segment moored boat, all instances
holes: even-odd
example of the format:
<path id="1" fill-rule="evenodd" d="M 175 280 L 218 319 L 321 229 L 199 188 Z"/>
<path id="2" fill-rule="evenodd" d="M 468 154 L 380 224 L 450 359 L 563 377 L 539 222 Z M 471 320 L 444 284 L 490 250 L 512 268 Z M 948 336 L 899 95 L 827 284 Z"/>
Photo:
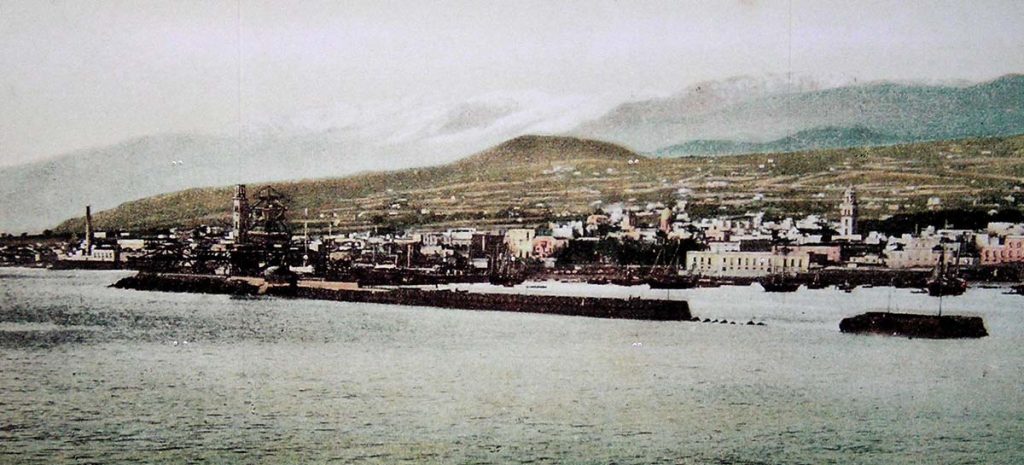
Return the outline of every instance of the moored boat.
<path id="1" fill-rule="evenodd" d="M 828 286 L 823 280 L 820 273 L 815 273 L 813 276 L 811 281 L 806 284 L 807 289 L 811 289 L 818 290 L 827 288 Z"/>
<path id="2" fill-rule="evenodd" d="M 939 261 L 934 270 L 932 277 L 926 282 L 926 289 L 929 295 L 935 297 L 962 295 L 967 290 L 968 286 L 967 281 L 959 276 L 959 254 L 957 254 L 955 260 L 956 266 L 950 267 L 946 261 L 945 248 L 940 245 L 936 247 L 940 250 Z"/>
<path id="3" fill-rule="evenodd" d="M 694 275 L 666 274 L 657 273 L 649 276 L 645 279 L 646 283 L 653 289 L 688 289 L 696 287 L 698 283 L 698 277 Z"/>
<path id="4" fill-rule="evenodd" d="M 961 278 L 952 277 L 954 278 L 942 278 L 928 281 L 926 288 L 929 295 L 934 297 L 962 295 L 968 287 L 967 281 Z"/>
<path id="5" fill-rule="evenodd" d="M 489 276 L 488 282 L 493 285 L 508 287 L 513 287 L 526 281 L 525 275 L 519 274 L 493 274 Z"/>
<path id="6" fill-rule="evenodd" d="M 521 262 L 513 256 L 503 253 L 491 264 L 488 282 L 493 285 L 498 285 L 506 287 L 513 287 L 526 281 L 527 275 Z"/>
<path id="7" fill-rule="evenodd" d="M 637 276 L 633 275 L 626 275 L 613 277 L 608 281 L 612 284 L 622 286 L 638 286 L 644 284 L 644 280 Z"/>
<path id="8" fill-rule="evenodd" d="M 780 273 L 767 276 L 758 281 L 766 292 L 794 292 L 798 290 L 800 286 L 800 282 L 785 275 Z"/>

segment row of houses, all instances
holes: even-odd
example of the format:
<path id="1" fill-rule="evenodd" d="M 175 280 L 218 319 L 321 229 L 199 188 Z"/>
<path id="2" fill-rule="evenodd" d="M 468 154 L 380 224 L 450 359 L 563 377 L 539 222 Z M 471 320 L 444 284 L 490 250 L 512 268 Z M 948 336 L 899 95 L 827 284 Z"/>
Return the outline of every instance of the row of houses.
<path id="1" fill-rule="evenodd" d="M 654 202 L 641 207 L 623 204 L 608 205 L 585 218 L 554 222 L 535 227 L 517 227 L 487 230 L 468 227 L 433 230 L 424 229 L 384 234 L 367 231 L 340 234 L 291 236 L 288 254 L 303 266 L 318 260 L 341 266 L 360 265 L 406 267 L 451 267 L 488 268 L 498 256 L 558 266 L 558 251 L 576 242 L 608 240 L 658 244 L 685 241 L 695 250 L 689 250 L 679 267 L 693 273 L 723 276 L 757 276 L 780 272 L 805 272 L 822 267 L 913 269 L 932 268 L 941 260 L 962 265 L 996 265 L 1024 261 L 1024 224 L 991 223 L 982 231 L 927 228 L 917 234 L 889 235 L 859 231 L 856 193 L 851 188 L 844 194 L 838 223 L 813 215 L 800 219 L 766 220 L 763 212 L 738 216 L 690 219 L 684 200 L 670 207 Z M 171 244 L 192 249 L 203 244 L 211 252 L 230 252 L 238 243 L 235 231 L 217 227 L 172 231 L 164 236 L 141 238 L 125 232 L 112 235 L 92 230 L 88 209 L 86 240 L 76 249 L 62 251 L 62 260 L 116 262 L 149 255 Z"/>

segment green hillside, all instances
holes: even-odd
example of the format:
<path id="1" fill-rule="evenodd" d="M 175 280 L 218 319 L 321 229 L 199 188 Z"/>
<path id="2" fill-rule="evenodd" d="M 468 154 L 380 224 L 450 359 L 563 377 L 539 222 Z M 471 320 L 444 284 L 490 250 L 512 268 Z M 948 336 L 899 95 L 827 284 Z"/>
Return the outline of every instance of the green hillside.
<path id="1" fill-rule="evenodd" d="M 929 198 L 939 197 L 942 208 L 972 207 L 977 208 L 1020 207 L 1024 197 L 1024 136 L 815 151 L 777 155 L 763 154 L 718 157 L 646 158 L 618 145 L 568 137 L 522 136 L 455 163 L 429 168 L 272 184 L 290 198 L 291 218 L 298 224 L 307 217 L 312 229 L 326 229 L 331 222 L 335 230 L 363 229 L 377 225 L 495 225 L 530 224 L 554 218 L 581 215 L 592 211 L 599 202 L 672 202 L 684 194 L 694 214 L 737 213 L 762 209 L 774 214 L 832 213 L 843 189 L 850 184 L 858 188 L 865 217 L 872 218 L 925 210 Z M 211 189 L 192 189 L 133 201 L 94 215 L 98 229 L 149 229 L 179 225 L 228 224 L 232 186 Z M 81 217 L 61 223 L 57 231 L 81 231 Z M 260 186 L 249 186 L 252 193 Z"/>
<path id="2" fill-rule="evenodd" d="M 838 148 L 879 146 L 897 143 L 899 139 L 893 135 L 881 133 L 862 126 L 844 127 L 829 126 L 800 131 L 789 136 L 768 142 L 739 142 L 727 140 L 696 140 L 670 146 L 652 153 L 654 156 L 669 157 L 703 155 L 726 155 L 760 153 L 781 153 Z"/>

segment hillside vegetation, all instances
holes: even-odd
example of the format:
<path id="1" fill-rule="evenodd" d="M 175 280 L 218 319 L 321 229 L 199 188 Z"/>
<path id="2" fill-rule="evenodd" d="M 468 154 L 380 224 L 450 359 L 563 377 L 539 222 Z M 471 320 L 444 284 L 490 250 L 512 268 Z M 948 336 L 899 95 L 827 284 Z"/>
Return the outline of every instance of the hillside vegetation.
<path id="1" fill-rule="evenodd" d="M 853 185 L 859 190 L 863 215 L 870 218 L 927 210 L 930 197 L 942 202 L 929 208 L 1019 208 L 1024 196 L 1024 136 L 776 154 L 741 155 L 720 157 L 648 158 L 615 144 L 569 137 L 522 136 L 452 164 L 427 168 L 362 174 L 348 177 L 271 184 L 290 198 L 291 218 L 297 225 L 308 219 L 311 229 L 357 230 L 380 225 L 404 226 L 501 225 L 528 224 L 589 213 L 602 204 L 621 201 L 641 203 L 657 201 L 668 203 L 684 197 L 689 203 L 688 210 L 698 215 L 766 210 L 771 215 L 822 213 L 833 216 L 843 188 Z M 94 215 L 98 229 L 152 229 L 179 225 L 228 224 L 233 187 L 193 189 L 133 201 Z M 81 231 L 82 217 L 62 222 L 57 231 Z"/>

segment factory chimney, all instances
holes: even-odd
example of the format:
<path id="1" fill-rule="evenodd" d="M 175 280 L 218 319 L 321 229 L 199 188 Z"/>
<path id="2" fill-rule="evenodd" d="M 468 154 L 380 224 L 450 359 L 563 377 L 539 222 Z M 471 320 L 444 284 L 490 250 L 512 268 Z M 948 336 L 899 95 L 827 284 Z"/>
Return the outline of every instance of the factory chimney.
<path id="1" fill-rule="evenodd" d="M 93 247 L 93 235 L 94 237 L 91 210 L 91 205 L 86 205 L 85 224 L 85 247 L 84 254 L 91 256 Z"/>

